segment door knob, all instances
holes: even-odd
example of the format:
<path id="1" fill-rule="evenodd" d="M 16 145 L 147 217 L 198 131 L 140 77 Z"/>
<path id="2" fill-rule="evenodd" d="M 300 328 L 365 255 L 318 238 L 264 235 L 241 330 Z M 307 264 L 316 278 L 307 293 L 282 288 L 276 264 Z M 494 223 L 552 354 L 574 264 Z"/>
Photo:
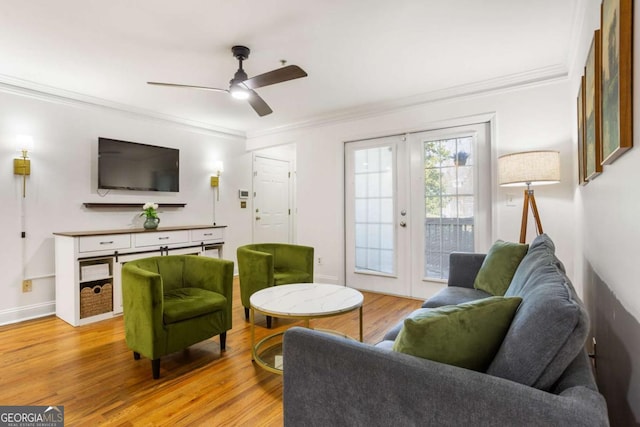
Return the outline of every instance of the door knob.
<path id="1" fill-rule="evenodd" d="M 262 218 L 258 216 L 255 217 L 256 220 L 260 220 Z"/>
<path id="2" fill-rule="evenodd" d="M 398 224 L 402 227 L 406 227 L 406 222 L 404 221 L 402 221 Z"/>

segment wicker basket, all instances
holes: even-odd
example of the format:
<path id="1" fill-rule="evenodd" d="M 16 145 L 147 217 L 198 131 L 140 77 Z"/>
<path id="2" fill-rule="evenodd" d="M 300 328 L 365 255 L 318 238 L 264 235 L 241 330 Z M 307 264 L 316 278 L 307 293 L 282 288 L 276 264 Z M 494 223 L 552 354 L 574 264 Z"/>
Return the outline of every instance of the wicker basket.
<path id="1" fill-rule="evenodd" d="M 82 288 L 80 292 L 80 318 L 84 318 L 100 314 L 111 312 L 113 309 L 113 300 L 112 296 L 113 292 L 113 286 L 110 282 L 105 284 Z"/>

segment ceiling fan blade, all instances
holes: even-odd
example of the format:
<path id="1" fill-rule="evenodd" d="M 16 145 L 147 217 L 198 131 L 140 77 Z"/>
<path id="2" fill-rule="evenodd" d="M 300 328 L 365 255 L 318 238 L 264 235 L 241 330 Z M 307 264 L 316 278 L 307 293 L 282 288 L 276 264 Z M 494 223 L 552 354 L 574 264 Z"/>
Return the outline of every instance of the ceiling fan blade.
<path id="1" fill-rule="evenodd" d="M 251 106 L 256 112 L 261 117 L 272 113 L 272 110 L 266 102 L 253 90 L 249 89 L 250 95 L 248 101 Z"/>
<path id="2" fill-rule="evenodd" d="M 287 81 L 299 78 L 306 77 L 307 73 L 298 66 L 294 65 L 290 65 L 259 75 L 243 81 L 243 84 L 250 89 L 254 89 Z"/>
<path id="3" fill-rule="evenodd" d="M 229 92 L 229 90 L 227 89 L 216 88 L 199 86 L 179 84 L 170 83 L 154 82 L 147 82 L 147 84 L 152 85 L 164 86 L 173 87 L 189 88 L 196 89 L 212 91 L 221 92 Z"/>

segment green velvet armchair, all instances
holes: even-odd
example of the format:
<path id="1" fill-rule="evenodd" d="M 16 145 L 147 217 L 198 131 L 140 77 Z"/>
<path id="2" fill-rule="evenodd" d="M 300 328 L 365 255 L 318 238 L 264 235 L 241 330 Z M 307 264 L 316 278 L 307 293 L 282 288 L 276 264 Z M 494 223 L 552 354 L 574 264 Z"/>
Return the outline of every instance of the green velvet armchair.
<path id="1" fill-rule="evenodd" d="M 237 257 L 242 305 L 245 310 L 245 318 L 249 318 L 250 296 L 254 293 L 262 289 L 273 286 L 296 283 L 308 283 L 313 282 L 314 275 L 314 247 L 280 243 L 260 243 L 242 246 L 237 249 Z M 271 317 L 267 317 L 267 327 L 271 328 Z"/>
<path id="2" fill-rule="evenodd" d="M 160 357 L 180 350 L 216 335 L 220 335 L 220 350 L 225 351 L 226 333 L 232 326 L 233 261 L 190 255 L 173 255 L 146 258 L 127 262 L 122 269 L 123 310 L 126 342 L 137 360 L 142 356 L 151 359 L 153 379 L 159 378 L 160 368 Z"/>

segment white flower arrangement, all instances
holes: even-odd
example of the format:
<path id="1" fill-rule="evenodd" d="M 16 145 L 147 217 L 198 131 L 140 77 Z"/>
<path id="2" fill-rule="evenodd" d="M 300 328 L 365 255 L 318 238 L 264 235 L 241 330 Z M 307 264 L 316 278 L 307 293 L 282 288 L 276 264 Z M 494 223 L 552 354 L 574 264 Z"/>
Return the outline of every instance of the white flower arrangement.
<path id="1" fill-rule="evenodd" d="M 146 216 L 146 218 L 158 218 L 157 211 L 158 207 L 158 203 L 148 202 L 143 205 L 143 212 L 139 215 L 142 216 Z"/>

